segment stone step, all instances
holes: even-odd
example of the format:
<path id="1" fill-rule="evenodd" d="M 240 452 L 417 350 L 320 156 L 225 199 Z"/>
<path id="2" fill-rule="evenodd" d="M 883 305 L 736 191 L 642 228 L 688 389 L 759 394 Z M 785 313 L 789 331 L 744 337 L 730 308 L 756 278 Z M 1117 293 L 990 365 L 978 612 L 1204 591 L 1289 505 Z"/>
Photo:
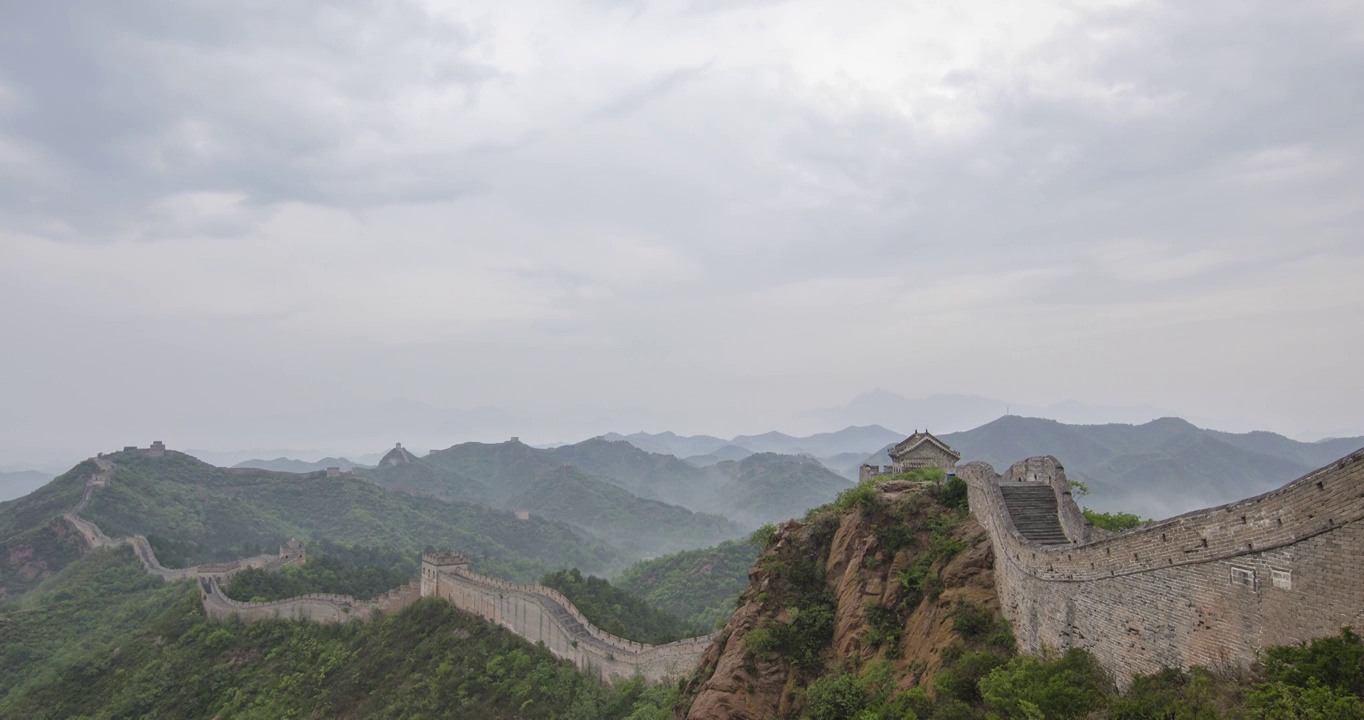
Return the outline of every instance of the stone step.
<path id="1" fill-rule="evenodd" d="M 1059 522 L 1057 501 L 1053 490 L 1049 485 L 1035 484 L 1019 484 L 1015 485 L 1002 485 L 1001 490 L 1007 509 L 1018 532 L 1030 541 L 1046 545 L 1065 544 L 1069 542 Z"/>

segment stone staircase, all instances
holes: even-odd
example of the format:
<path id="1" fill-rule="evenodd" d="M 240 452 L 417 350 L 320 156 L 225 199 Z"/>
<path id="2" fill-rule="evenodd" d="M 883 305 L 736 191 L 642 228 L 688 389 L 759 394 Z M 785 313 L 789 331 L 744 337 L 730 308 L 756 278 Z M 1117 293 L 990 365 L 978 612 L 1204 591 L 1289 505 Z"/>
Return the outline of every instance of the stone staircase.
<path id="1" fill-rule="evenodd" d="M 1054 491 L 1050 485 L 1034 483 L 1000 485 L 1005 503 L 1015 526 L 1026 539 L 1044 545 L 1066 544 L 1070 542 L 1060 524 L 1058 516 L 1058 506 Z"/>

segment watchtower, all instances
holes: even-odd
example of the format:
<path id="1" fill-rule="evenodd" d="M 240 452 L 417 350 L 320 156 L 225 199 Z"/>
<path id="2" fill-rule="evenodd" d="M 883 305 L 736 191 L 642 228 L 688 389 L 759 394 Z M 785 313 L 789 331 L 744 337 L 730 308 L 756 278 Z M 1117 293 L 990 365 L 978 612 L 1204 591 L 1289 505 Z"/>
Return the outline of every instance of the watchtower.
<path id="1" fill-rule="evenodd" d="M 447 549 L 422 553 L 421 588 L 421 595 L 425 597 L 436 593 L 438 586 L 440 573 L 451 574 L 469 570 L 469 560 L 465 554 L 455 551 Z"/>

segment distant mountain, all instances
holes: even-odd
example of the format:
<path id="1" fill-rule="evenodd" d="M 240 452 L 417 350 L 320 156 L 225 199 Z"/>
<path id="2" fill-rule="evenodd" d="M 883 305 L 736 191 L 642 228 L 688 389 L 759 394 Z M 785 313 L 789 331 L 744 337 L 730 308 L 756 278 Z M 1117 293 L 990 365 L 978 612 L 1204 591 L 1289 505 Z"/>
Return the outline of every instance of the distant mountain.
<path id="1" fill-rule="evenodd" d="M 623 553 L 638 557 L 709 545 L 744 534 L 745 529 L 722 517 L 695 512 L 698 497 L 706 492 L 708 477 L 700 470 L 671 456 L 646 452 L 628 443 L 595 438 L 578 444 L 549 449 L 535 448 L 515 440 L 498 444 L 464 443 L 395 465 L 382 464 L 368 473 L 379 485 L 400 491 L 483 503 L 504 509 L 528 511 L 537 516 L 561 520 L 615 544 Z"/>
<path id="2" fill-rule="evenodd" d="M 370 467 L 349 460 L 345 458 L 327 457 L 314 462 L 293 459 L 285 457 L 279 457 L 272 460 L 250 459 L 238 463 L 232 466 L 238 468 L 251 468 L 281 472 L 304 473 L 327 469 L 333 467 L 337 467 L 344 471 L 348 471 L 356 467 Z"/>
<path id="3" fill-rule="evenodd" d="M 758 435 L 739 435 L 728 441 L 712 436 L 681 436 L 671 432 L 655 434 L 639 433 L 624 435 L 613 433 L 603 436 L 605 440 L 625 441 L 643 450 L 685 458 L 708 456 L 725 449 L 726 457 L 715 455 L 720 459 L 740 459 L 734 450 L 725 448 L 732 446 L 754 453 L 774 453 L 792 455 L 808 455 L 821 458 L 847 453 L 858 453 L 863 457 L 884 444 L 904 438 L 906 434 L 877 425 L 847 427 L 841 430 L 800 437 L 774 431 Z"/>
<path id="4" fill-rule="evenodd" d="M 1135 512 L 1150 517 L 1163 518 L 1202 507 L 1221 504 L 1273 489 L 1364 446 L 1364 438 L 1346 438 L 1317 443 L 1303 443 L 1269 432 L 1238 434 L 1202 429 L 1180 418 L 1162 418 L 1141 424 L 1069 425 L 1047 419 L 1007 416 L 974 429 L 938 436 L 962 454 L 962 463 L 980 459 L 1002 469 L 1018 460 L 1037 455 L 1055 455 L 1066 467 L 1068 475 L 1087 484 L 1093 493 L 1081 502 L 1098 510 Z M 884 449 L 867 461 L 882 464 L 890 462 Z"/>
<path id="5" fill-rule="evenodd" d="M 646 557 L 699 547 L 744 535 L 744 529 L 724 517 L 693 512 L 683 507 L 641 498 L 616 485 L 589 475 L 576 467 L 565 465 L 534 481 L 522 492 L 505 502 L 506 507 L 527 511 L 531 514 L 565 522 L 620 547 L 636 549 Z"/>
<path id="6" fill-rule="evenodd" d="M 705 470 L 719 485 L 699 509 L 724 514 L 749 527 L 768 522 L 777 522 L 804 516 L 806 510 L 831 501 L 842 491 L 852 486 L 848 480 L 832 472 L 812 458 L 770 453 L 759 453 L 739 461 L 725 461 Z"/>
<path id="7" fill-rule="evenodd" d="M 687 463 L 697 467 L 709 467 L 723 461 L 734 461 L 741 460 L 754 454 L 752 450 L 731 444 L 720 448 L 708 454 L 691 456 L 683 459 Z"/>
<path id="8" fill-rule="evenodd" d="M 578 443 L 544 450 L 515 441 L 494 444 L 463 443 L 401 465 L 380 467 L 367 473 L 384 487 L 407 492 L 478 502 L 513 510 L 540 508 L 540 512 L 552 512 L 536 495 L 553 489 L 543 483 L 548 476 L 583 484 L 578 476 L 559 473 L 567 465 L 592 478 L 620 488 L 638 500 L 660 501 L 694 513 L 689 526 L 679 520 L 654 527 L 651 547 L 702 547 L 734 536 L 733 529 L 715 525 L 705 513 L 724 516 L 747 531 L 764 522 L 800 516 L 809 508 L 829 501 L 850 484 L 812 458 L 763 453 L 699 468 L 670 455 L 648 452 L 628 442 L 599 437 Z M 599 537 L 621 537 L 620 529 L 602 524 L 588 527 L 586 517 L 596 522 L 629 525 L 624 516 L 610 508 L 625 505 L 624 497 L 594 490 L 582 497 L 610 504 L 596 510 L 577 508 L 574 516 L 554 515 L 588 528 Z M 633 541 L 625 547 L 641 549 L 640 541 Z"/>
<path id="9" fill-rule="evenodd" d="M 974 428 L 1007 414 L 1049 418 L 1068 423 L 1141 423 L 1173 413 L 1151 406 L 1117 406 L 1095 405 L 1069 401 L 1043 407 L 1012 404 L 1001 400 L 965 395 L 934 395 L 913 399 L 880 389 L 858 395 L 846 405 L 810 411 L 808 416 L 828 425 L 879 423 L 884 426 L 901 428 L 907 436 L 911 429 L 928 429 L 940 436 L 944 433 Z"/>
<path id="10" fill-rule="evenodd" d="M 851 426 L 835 432 L 820 433 L 804 437 L 795 437 L 778 432 L 771 432 L 760 435 L 746 436 L 736 436 L 731 443 L 758 452 L 827 457 L 850 452 L 864 452 L 904 438 L 906 434 L 877 425 L 864 426 Z"/>
<path id="11" fill-rule="evenodd" d="M 46 472 L 31 470 L 23 470 L 8 472 L 0 472 L 0 502 L 10 500 L 24 496 L 42 486 L 51 480 L 55 475 Z"/>
<path id="12" fill-rule="evenodd" d="M 607 433 L 601 438 L 611 441 L 625 441 L 645 451 L 661 454 L 672 455 L 679 458 L 691 456 L 708 454 L 730 443 L 720 438 L 706 435 L 682 436 L 670 431 L 656 434 L 639 432 L 628 435 L 622 435 L 618 433 Z"/>
<path id="13" fill-rule="evenodd" d="M 563 446 L 546 451 L 548 455 L 560 464 L 573 465 L 591 474 L 605 479 L 641 497 L 652 498 L 687 507 L 693 507 L 701 494 L 705 492 L 705 476 L 694 466 L 670 454 L 661 454 L 641 449 L 629 442 L 612 441 L 603 437 L 590 439 L 576 444 Z"/>

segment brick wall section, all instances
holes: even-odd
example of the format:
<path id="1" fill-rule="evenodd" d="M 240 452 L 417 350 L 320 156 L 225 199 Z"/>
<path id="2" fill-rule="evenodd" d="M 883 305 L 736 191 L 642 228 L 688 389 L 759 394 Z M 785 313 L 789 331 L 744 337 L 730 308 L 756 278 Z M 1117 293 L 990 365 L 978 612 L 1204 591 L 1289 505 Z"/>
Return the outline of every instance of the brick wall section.
<path id="1" fill-rule="evenodd" d="M 640 675 L 652 682 L 686 676 L 696 669 L 702 656 L 713 641 L 715 635 L 686 639 L 664 645 L 649 645 L 631 641 L 609 634 L 592 625 L 566 597 L 551 588 L 539 585 L 519 585 L 474 573 L 464 568 L 439 568 L 423 562 L 422 594 L 442 597 L 460 609 L 499 624 L 533 643 L 542 643 L 556 656 L 571 661 L 583 671 L 608 681 Z"/>
<path id="2" fill-rule="evenodd" d="M 957 472 L 968 483 L 972 513 L 989 531 L 995 548 L 997 585 L 1002 607 L 1013 624 L 1022 651 L 1087 647 L 1124 685 L 1134 674 L 1154 672 L 1165 666 L 1246 666 L 1262 648 L 1329 635 L 1364 619 L 1364 451 L 1360 451 L 1269 493 L 1230 504 L 1185 514 L 1151 526 L 1115 535 L 1092 531 L 1088 542 L 1074 520 L 1079 511 L 1068 495 L 1061 495 L 1065 471 L 1053 457 L 1034 458 L 1015 465 L 1002 477 L 985 463 L 971 463 Z M 1081 544 L 1042 547 L 1018 535 L 1004 507 L 999 483 L 1046 482 L 1058 489 L 1064 530 Z"/>
<path id="3" fill-rule="evenodd" d="M 374 611 L 394 612 L 420 599 L 420 584 L 416 581 L 381 595 L 370 601 L 360 601 L 351 596 L 335 594 L 311 594 L 273 601 L 256 603 L 233 600 L 223 594 L 216 578 L 201 578 L 200 583 L 201 595 L 206 616 L 217 621 L 235 617 L 248 624 L 262 620 L 293 619 L 330 623 L 369 619 Z"/>

